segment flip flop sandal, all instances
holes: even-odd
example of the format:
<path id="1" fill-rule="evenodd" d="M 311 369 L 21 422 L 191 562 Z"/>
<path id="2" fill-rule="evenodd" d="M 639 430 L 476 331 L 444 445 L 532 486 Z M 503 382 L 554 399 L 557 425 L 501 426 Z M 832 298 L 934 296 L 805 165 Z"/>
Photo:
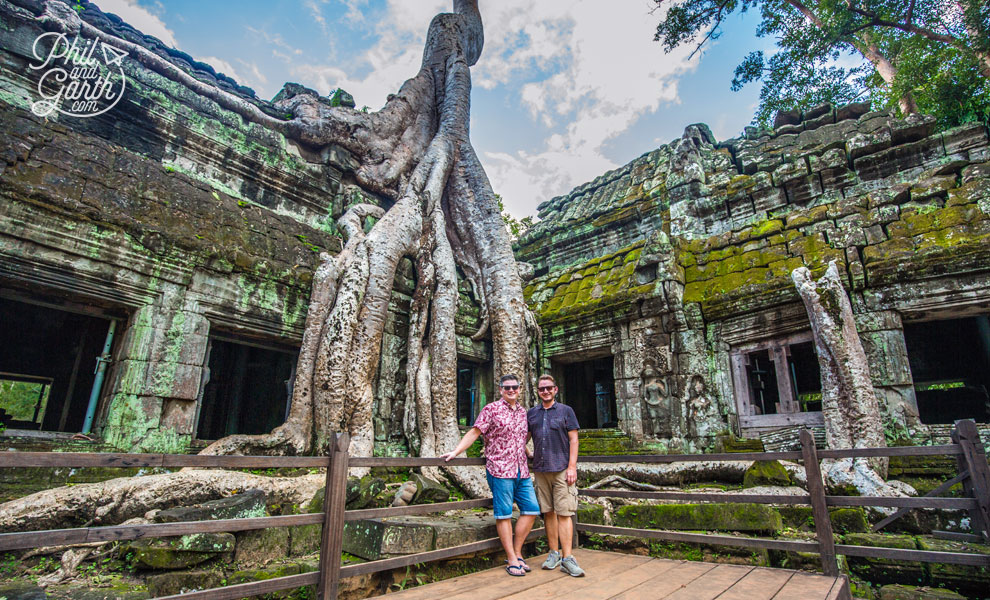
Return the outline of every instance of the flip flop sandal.
<path id="1" fill-rule="evenodd" d="M 523 569 L 526 572 L 531 572 L 532 569 L 528 566 L 528 564 L 521 558 L 516 559 L 522 564 L 516 566 Z M 508 564 L 508 560 L 505 560 L 504 563 Z"/>
<path id="2" fill-rule="evenodd" d="M 510 565 L 505 567 L 506 572 L 511 576 L 519 577 L 525 576 L 525 572 L 521 566 L 517 565 Z"/>

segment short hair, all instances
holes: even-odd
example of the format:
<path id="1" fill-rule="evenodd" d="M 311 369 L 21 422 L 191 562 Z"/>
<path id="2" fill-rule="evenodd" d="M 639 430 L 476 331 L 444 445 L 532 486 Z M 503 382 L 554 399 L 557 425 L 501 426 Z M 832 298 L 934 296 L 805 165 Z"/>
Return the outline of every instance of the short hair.
<path id="1" fill-rule="evenodd" d="M 549 374 L 543 374 L 539 376 L 538 381 L 538 385 L 540 381 L 548 380 L 549 381 L 555 386 L 557 385 L 554 378 Z"/>
<path id="2" fill-rule="evenodd" d="M 503 375 L 500 379 L 500 387 L 505 382 L 509 380 L 515 380 L 517 383 L 521 381 L 520 380 L 515 374 L 510 373 Z"/>

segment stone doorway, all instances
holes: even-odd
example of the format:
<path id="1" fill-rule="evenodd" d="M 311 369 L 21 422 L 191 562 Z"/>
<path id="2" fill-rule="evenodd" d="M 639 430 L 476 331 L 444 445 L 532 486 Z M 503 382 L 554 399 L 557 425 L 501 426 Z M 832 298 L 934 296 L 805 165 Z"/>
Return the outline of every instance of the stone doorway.
<path id="1" fill-rule="evenodd" d="M 924 424 L 950 424 L 959 419 L 972 419 L 984 423 L 990 421 L 990 331 L 990 320 L 986 314 L 972 317 L 904 324 L 904 333 L 909 363 L 914 384 L 920 418 Z"/>
<path id="2" fill-rule="evenodd" d="M 261 434 L 269 432 L 286 421 L 297 359 L 296 351 L 211 335 L 208 352 L 208 380 L 203 389 L 198 419 L 197 438 L 203 440 L 215 440 L 231 434 Z"/>
<path id="3" fill-rule="evenodd" d="M 563 379 L 562 400 L 574 410 L 581 429 L 595 429 L 616 427 L 618 423 L 617 410 L 614 388 L 614 362 L 612 356 L 579 362 L 570 363 L 562 365 Z"/>
<path id="4" fill-rule="evenodd" d="M 101 356 L 112 320 L 98 315 L 95 309 L 89 314 L 0 297 L 0 411 L 0 418 L 10 429 L 76 433 L 82 431 L 94 386 L 97 361 Z M 96 389 L 97 399 L 101 390 Z"/>

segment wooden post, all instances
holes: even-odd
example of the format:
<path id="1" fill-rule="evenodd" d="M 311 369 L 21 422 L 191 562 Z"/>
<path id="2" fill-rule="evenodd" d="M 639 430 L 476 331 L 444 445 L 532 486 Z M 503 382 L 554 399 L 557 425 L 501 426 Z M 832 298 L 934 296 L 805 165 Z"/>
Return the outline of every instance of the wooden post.
<path id="1" fill-rule="evenodd" d="M 810 496 L 820 556 L 824 574 L 835 577 L 839 575 L 832 528 L 825 497 L 825 488 L 821 473 L 817 451 L 812 433 L 809 429 L 802 429 L 800 433 L 801 444 L 808 489 Z"/>
<path id="2" fill-rule="evenodd" d="M 956 427 L 952 434 L 952 440 L 961 447 L 963 453 L 957 456 L 958 471 L 968 470 L 970 476 L 963 481 L 964 491 L 966 495 L 976 499 L 978 507 L 970 512 L 971 526 L 974 533 L 981 536 L 985 542 L 990 542 L 990 469 L 984 447 L 975 424 L 973 420 L 961 420 L 956 423 Z"/>
<path id="3" fill-rule="evenodd" d="M 330 447 L 324 499 L 324 519 L 320 557 L 320 574 L 317 597 L 321 600 L 336 600 L 340 575 L 346 492 L 346 484 L 348 472 L 348 458 L 349 434 L 337 434 L 334 442 Z"/>

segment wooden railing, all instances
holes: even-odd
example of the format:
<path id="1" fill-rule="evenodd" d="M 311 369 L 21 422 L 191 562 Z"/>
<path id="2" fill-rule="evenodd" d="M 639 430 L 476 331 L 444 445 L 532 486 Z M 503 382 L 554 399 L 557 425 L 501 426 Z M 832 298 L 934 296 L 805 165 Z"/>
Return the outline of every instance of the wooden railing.
<path id="1" fill-rule="evenodd" d="M 324 509 L 321 513 L 281 516 L 136 525 L 125 525 L 8 533 L 0 533 L 0 551 L 174 536 L 211 532 L 230 532 L 314 524 L 323 524 L 318 571 L 164 597 L 169 600 L 230 600 L 307 586 L 316 586 L 319 599 L 336 599 L 340 579 L 435 561 L 476 552 L 502 548 L 497 537 L 453 547 L 341 567 L 344 523 L 363 519 L 436 513 L 449 510 L 492 507 L 491 498 L 373 509 L 345 510 L 347 472 L 352 467 L 484 466 L 483 458 L 456 458 L 447 463 L 438 458 L 399 457 L 395 458 L 348 457 L 349 435 L 339 434 L 327 457 L 208 456 L 199 455 L 17 452 L 0 452 L 0 468 L 47 467 L 124 467 L 265 469 L 282 467 L 303 468 L 326 468 Z M 543 536 L 543 528 L 531 532 L 529 540 Z"/>
<path id="2" fill-rule="evenodd" d="M 663 463 L 696 461 L 767 460 L 802 460 L 806 473 L 808 494 L 791 496 L 739 493 L 734 494 L 654 491 L 624 491 L 581 488 L 578 493 L 585 496 L 733 503 L 755 503 L 779 505 L 811 505 L 816 533 L 816 542 L 792 541 L 609 526 L 577 523 L 576 530 L 588 533 L 613 534 L 670 541 L 762 549 L 819 553 L 824 574 L 837 576 L 839 572 L 836 555 L 980 566 L 990 566 L 990 555 L 901 549 L 835 544 L 828 506 L 888 507 L 901 509 L 877 525 L 884 525 L 914 508 L 956 509 L 969 511 L 971 526 L 976 535 L 941 532 L 945 538 L 969 541 L 990 542 L 990 470 L 984 448 L 974 422 L 966 420 L 958 422 L 951 445 L 932 446 L 817 450 L 810 430 L 801 430 L 801 451 L 693 455 L 621 456 L 582 457 L 582 461 L 607 463 L 622 462 Z M 820 467 L 820 460 L 867 457 L 921 456 L 926 455 L 951 455 L 957 457 L 959 475 L 932 492 L 942 493 L 956 483 L 963 482 L 965 498 L 845 496 L 827 495 Z"/>
<path id="3" fill-rule="evenodd" d="M 695 461 L 802 460 L 807 474 L 808 495 L 787 496 L 741 493 L 719 494 L 695 492 L 635 491 L 581 489 L 580 494 L 587 496 L 714 502 L 812 505 L 817 542 L 805 542 L 576 523 L 575 530 L 587 533 L 614 534 L 670 541 L 819 553 L 825 574 L 839 575 L 836 554 L 854 556 L 990 567 L 990 555 L 835 545 L 828 506 L 881 506 L 908 510 L 916 508 L 960 509 L 969 511 L 972 527 L 985 542 L 990 536 L 990 474 L 985 453 L 972 420 L 958 423 L 953 444 L 940 446 L 817 450 L 809 430 L 801 431 L 802 451 L 692 455 L 583 456 L 581 462 L 611 463 L 636 462 L 652 464 Z M 347 472 L 350 467 L 403 467 L 484 465 L 484 458 L 457 458 L 448 463 L 438 458 L 372 458 L 348 456 L 349 436 L 340 434 L 326 457 L 204 456 L 190 455 L 0 452 L 0 467 L 93 467 L 326 468 L 324 512 L 298 515 L 137 525 L 126 525 L 9 533 L 0 533 L 0 551 L 213 532 L 228 532 L 301 525 L 323 524 L 318 571 L 169 596 L 168 600 L 231 600 L 305 586 L 317 586 L 319 599 L 336 599 L 340 579 L 501 548 L 497 537 L 462 545 L 341 567 L 344 522 L 363 519 L 432 513 L 456 509 L 491 507 L 491 498 L 377 509 L 345 510 Z M 956 455 L 967 498 L 827 496 L 819 465 L 820 459 L 923 455 Z M 529 540 L 543 536 L 544 529 L 532 530 Z"/>

